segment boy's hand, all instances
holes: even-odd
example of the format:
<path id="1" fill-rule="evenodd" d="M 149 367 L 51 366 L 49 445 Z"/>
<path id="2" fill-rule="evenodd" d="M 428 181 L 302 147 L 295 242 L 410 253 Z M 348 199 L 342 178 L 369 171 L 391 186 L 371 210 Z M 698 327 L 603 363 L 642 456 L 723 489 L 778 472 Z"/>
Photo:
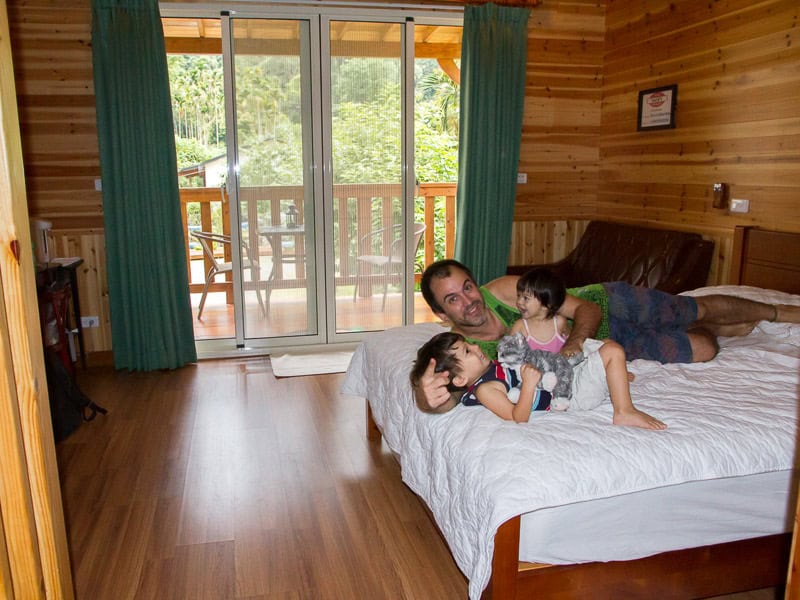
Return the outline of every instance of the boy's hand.
<path id="1" fill-rule="evenodd" d="M 521 365 L 520 372 L 520 376 L 522 380 L 523 384 L 528 384 L 534 386 L 536 386 L 542 377 L 542 373 L 530 364 L 525 363 Z"/>
<path id="2" fill-rule="evenodd" d="M 439 373 L 435 372 L 436 363 L 435 359 L 431 359 L 420 380 L 415 392 L 419 400 L 423 400 L 433 411 L 450 400 L 451 396 L 447 388 L 449 380 L 449 374 L 446 370 Z"/>

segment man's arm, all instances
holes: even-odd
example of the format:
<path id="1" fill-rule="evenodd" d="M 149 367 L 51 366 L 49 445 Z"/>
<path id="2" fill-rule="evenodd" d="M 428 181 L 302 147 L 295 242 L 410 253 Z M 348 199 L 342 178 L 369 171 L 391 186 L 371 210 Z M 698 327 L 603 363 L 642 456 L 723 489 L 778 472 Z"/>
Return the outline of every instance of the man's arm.
<path id="1" fill-rule="evenodd" d="M 485 285 L 486 289 L 496 298 L 508 306 L 515 307 L 517 296 L 516 286 L 519 276 L 515 275 L 506 275 L 495 279 L 489 282 Z"/>
<path id="2" fill-rule="evenodd" d="M 602 318 L 600 307 L 593 303 L 568 294 L 560 310 L 559 314 L 573 321 L 572 329 L 560 353 L 565 356 L 570 357 L 582 351 L 583 343 L 586 338 L 595 336 Z"/>

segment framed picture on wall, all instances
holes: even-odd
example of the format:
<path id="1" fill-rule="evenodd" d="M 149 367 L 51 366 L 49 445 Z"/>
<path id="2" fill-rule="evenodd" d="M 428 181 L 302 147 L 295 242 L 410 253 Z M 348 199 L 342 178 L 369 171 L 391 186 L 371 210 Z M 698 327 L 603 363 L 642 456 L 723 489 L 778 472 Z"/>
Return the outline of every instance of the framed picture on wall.
<path id="1" fill-rule="evenodd" d="M 638 104 L 637 131 L 675 128 L 675 113 L 677 97 L 677 84 L 639 91 Z"/>

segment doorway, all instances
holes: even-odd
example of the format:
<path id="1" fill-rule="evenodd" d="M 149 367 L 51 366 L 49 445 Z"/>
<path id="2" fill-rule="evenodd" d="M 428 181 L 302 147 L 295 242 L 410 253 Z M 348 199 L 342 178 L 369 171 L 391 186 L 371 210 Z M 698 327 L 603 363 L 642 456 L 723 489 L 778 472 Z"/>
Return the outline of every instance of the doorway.
<path id="1" fill-rule="evenodd" d="M 415 291 L 414 271 L 452 251 L 452 233 L 436 232 L 433 217 L 451 225 L 454 206 L 457 157 L 457 109 L 446 120 L 424 113 L 423 147 L 415 146 L 415 124 L 420 122 L 418 97 L 444 104 L 442 89 L 432 85 L 433 73 L 456 72 L 460 50 L 460 14 L 437 18 L 435 24 L 394 11 L 297 14 L 299 10 L 185 16 L 192 7 L 162 8 L 172 88 L 179 155 L 184 151 L 181 179 L 194 312 L 199 349 L 247 348 L 257 350 L 358 341 L 368 332 L 433 318 Z M 414 175 L 414 155 L 429 157 L 436 142 L 443 146 L 436 162 L 443 165 L 419 185 Z M 187 132 L 211 141 L 205 155 L 189 165 L 186 158 L 195 145 L 180 140 Z M 431 143 L 431 122 L 450 124 L 449 134 Z M 199 237 L 208 230 L 223 237 L 207 248 Z M 207 121 L 195 124 L 199 96 Z"/>

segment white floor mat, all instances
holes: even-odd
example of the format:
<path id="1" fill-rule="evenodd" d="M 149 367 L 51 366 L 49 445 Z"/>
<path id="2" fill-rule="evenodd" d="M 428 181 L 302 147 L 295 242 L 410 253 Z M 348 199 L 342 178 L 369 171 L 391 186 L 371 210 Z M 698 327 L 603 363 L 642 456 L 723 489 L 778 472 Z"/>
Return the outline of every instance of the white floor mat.
<path id="1" fill-rule="evenodd" d="M 272 371 L 276 377 L 285 377 L 345 372 L 353 355 L 353 351 L 333 351 L 329 352 L 308 354 L 286 354 L 278 356 L 271 356 Z"/>

